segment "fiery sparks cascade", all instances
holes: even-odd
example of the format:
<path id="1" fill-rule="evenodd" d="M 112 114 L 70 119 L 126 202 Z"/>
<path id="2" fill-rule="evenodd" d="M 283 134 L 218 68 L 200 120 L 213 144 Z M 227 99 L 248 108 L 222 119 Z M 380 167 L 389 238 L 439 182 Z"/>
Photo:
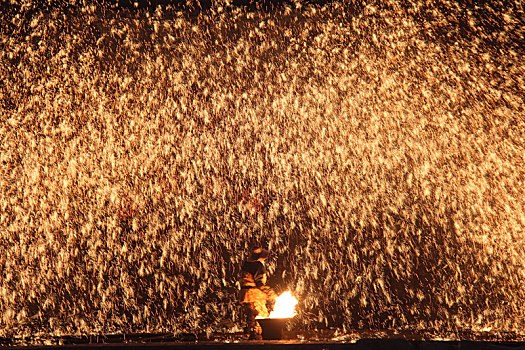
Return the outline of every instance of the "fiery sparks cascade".
<path id="1" fill-rule="evenodd" d="M 519 0 L 500 9 L 496 3 L 470 7 L 458 0 L 408 1 L 402 6 L 392 1 L 364 1 L 362 5 L 334 2 L 323 7 L 288 5 L 272 13 L 216 5 L 196 19 L 167 8 L 131 10 L 79 5 L 67 8 L 37 9 L 30 0 L 18 7 L 8 4 L 0 16 L 0 271 L 0 336 L 157 331 L 218 331 L 239 328 L 236 276 L 245 251 L 255 239 L 267 243 L 273 254 L 268 263 L 270 281 L 279 292 L 290 287 L 299 300 L 297 322 L 303 327 L 434 329 L 438 332 L 458 329 L 506 331 L 525 329 L 525 275 L 525 123 L 523 39 L 523 7 Z"/>

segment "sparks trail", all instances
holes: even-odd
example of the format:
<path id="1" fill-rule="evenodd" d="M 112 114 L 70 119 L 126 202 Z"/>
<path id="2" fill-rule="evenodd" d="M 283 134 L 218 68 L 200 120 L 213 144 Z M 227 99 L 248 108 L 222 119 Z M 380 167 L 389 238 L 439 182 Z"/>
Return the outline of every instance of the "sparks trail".
<path id="1" fill-rule="evenodd" d="M 0 85 L 0 238 L 4 251 L 0 258 L 5 277 L 0 282 L 0 336 L 158 331 L 233 331 L 240 325 L 234 296 L 241 251 L 260 239 L 273 250 L 267 268 L 279 289 L 289 289 L 300 298 L 297 321 L 302 328 L 364 328 L 433 329 L 441 336 L 451 329 L 502 332 L 524 329 L 524 230 L 525 186 L 523 72 L 522 48 L 516 44 L 524 11 L 517 1 L 502 10 L 491 4 L 476 7 L 456 1 L 416 2 L 374 1 L 359 5 L 335 1 L 321 7 L 299 2 L 268 11 L 215 5 L 197 18 L 167 7 L 126 10 L 96 6 L 41 10 L 26 0 L 27 13 L 1 12 L 0 28 L 0 71 L 6 83 Z"/>

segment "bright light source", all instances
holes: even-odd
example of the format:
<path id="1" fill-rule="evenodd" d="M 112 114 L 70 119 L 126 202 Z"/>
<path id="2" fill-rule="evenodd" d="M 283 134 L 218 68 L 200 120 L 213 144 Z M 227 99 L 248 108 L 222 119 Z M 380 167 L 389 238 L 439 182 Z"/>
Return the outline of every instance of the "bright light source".
<path id="1" fill-rule="evenodd" d="M 286 291 L 276 298 L 276 302 L 273 310 L 270 314 L 268 318 L 293 318 L 296 314 L 295 307 L 298 302 L 296 298 L 292 295 L 290 291 Z"/>

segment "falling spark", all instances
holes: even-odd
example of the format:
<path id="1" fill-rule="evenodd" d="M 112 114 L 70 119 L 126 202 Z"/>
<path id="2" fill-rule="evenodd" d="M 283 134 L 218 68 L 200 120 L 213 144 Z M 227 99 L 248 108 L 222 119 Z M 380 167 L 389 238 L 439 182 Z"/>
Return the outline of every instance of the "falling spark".
<path id="1" fill-rule="evenodd" d="M 480 330 L 504 334 L 525 330 L 525 118 L 522 1 L 513 0 L 502 10 L 491 3 L 476 6 L 464 1 L 371 1 L 365 6 L 335 0 L 323 7 L 300 2 L 269 13 L 232 8 L 229 1 L 216 0 L 223 10 L 205 11 L 196 19 L 169 8 L 123 10 L 71 0 L 67 9 L 37 7 L 38 0 L 11 1 L 0 13 L 0 266 L 0 338 L 133 332 L 227 331 L 242 323 L 236 298 L 238 270 L 251 241 L 263 241 L 271 247 L 268 274 L 277 284 L 294 286 L 293 293 L 301 296 L 301 313 L 295 316 L 304 327 L 436 330 L 436 337 L 448 337 L 447 329 Z"/>

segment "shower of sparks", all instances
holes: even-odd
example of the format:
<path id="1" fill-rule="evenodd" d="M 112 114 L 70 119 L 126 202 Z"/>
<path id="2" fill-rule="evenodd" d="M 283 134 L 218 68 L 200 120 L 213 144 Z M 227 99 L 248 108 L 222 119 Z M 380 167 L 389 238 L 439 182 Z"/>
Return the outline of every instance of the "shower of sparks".
<path id="1" fill-rule="evenodd" d="M 435 329 L 435 334 L 457 329 L 521 332 L 525 327 L 525 68 L 521 1 L 500 6 L 448 0 L 398 2 L 398 1 L 331 2 L 323 7 L 288 5 L 271 13 L 218 5 L 194 19 L 168 8 L 125 10 L 92 6 L 38 9 L 32 1 L 5 6 L 0 22 L 0 337 L 124 332 L 223 331 L 241 325 L 237 302 L 237 275 L 246 250 L 257 240 L 273 250 L 268 263 L 270 283 L 299 297 L 297 323 L 306 328 L 338 327 L 343 331 L 357 328 Z"/>

